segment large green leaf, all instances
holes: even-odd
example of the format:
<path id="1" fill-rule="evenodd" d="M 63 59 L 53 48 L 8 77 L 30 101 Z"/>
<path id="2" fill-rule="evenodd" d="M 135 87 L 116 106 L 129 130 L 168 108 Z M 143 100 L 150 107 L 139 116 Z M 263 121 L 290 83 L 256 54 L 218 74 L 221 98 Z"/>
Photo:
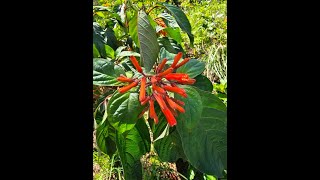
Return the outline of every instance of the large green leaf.
<path id="1" fill-rule="evenodd" d="M 118 55 L 117 53 L 117 58 L 125 57 L 134 56 L 140 57 L 140 54 L 132 51 L 121 51 Z"/>
<path id="2" fill-rule="evenodd" d="M 191 45 L 193 45 L 194 39 L 194 37 L 191 31 L 191 25 L 187 17 L 183 11 L 178 7 L 170 4 L 164 3 L 161 4 L 170 12 L 177 22 L 181 29 L 187 33 L 189 37 Z"/>
<path id="3" fill-rule="evenodd" d="M 137 46 L 138 47 L 140 47 L 140 44 L 138 40 L 138 25 L 137 27 L 138 23 L 137 24 L 138 20 L 138 13 L 136 12 L 134 16 L 133 16 L 129 22 L 129 33 L 132 39 Z"/>
<path id="4" fill-rule="evenodd" d="M 158 41 L 160 48 L 165 48 L 168 52 L 176 54 L 179 52 L 181 52 L 185 53 L 182 47 L 180 47 L 182 46 L 178 44 L 172 39 L 167 38 L 169 37 L 161 37 L 157 39 L 159 40 Z"/>
<path id="5" fill-rule="evenodd" d="M 116 136 L 116 142 L 119 153 L 124 171 L 124 176 L 126 180 L 141 180 L 142 178 L 142 171 L 141 166 L 140 159 L 142 155 L 149 151 L 149 144 L 146 143 L 146 141 L 149 137 L 149 135 L 147 131 L 147 128 L 144 122 L 143 118 L 139 119 L 135 127 L 132 129 L 126 134 L 117 133 Z"/>
<path id="6" fill-rule="evenodd" d="M 120 93 L 116 91 L 111 98 L 108 103 L 107 110 L 108 115 L 108 119 L 110 123 L 115 129 L 119 131 L 119 133 L 123 133 L 133 128 L 135 125 L 139 115 L 143 109 L 144 107 L 145 106 L 141 106 L 138 98 L 139 94 L 136 92 L 129 91 L 125 93 Z"/>
<path id="7" fill-rule="evenodd" d="M 183 86 L 179 86 L 179 87 L 184 89 L 189 97 L 185 98 L 180 96 L 181 95 L 175 94 L 175 98 L 184 102 L 185 104 L 183 108 L 185 109 L 185 113 L 180 113 L 177 119 L 178 120 L 177 124 L 181 124 L 179 123 L 183 122 L 184 127 L 190 131 L 195 127 L 199 120 L 201 116 L 203 106 L 202 105 L 201 97 L 197 91 L 197 90 L 192 87 L 193 86 L 185 85 L 181 85 Z"/>
<path id="8" fill-rule="evenodd" d="M 111 49 L 113 48 L 108 45 L 105 45 L 106 52 L 107 56 L 108 57 L 112 59 L 116 58 L 115 57 L 115 53 L 113 49 Z"/>
<path id="9" fill-rule="evenodd" d="M 106 42 L 105 43 L 104 38 L 102 34 L 103 34 L 103 30 L 99 24 L 95 22 L 93 22 L 93 44 L 95 44 L 95 45 L 101 56 L 101 57 L 105 58 L 106 56 L 105 46 Z"/>
<path id="10" fill-rule="evenodd" d="M 181 140 L 177 130 L 175 130 L 167 136 L 155 142 L 155 148 L 158 154 L 161 161 L 166 162 L 174 162 L 181 158 L 185 160 L 186 160 L 186 157 L 183 151 L 182 146 Z"/>
<path id="11" fill-rule="evenodd" d="M 167 121 L 158 104 L 156 102 L 155 105 L 155 111 L 157 115 L 159 120 L 158 124 L 155 124 L 151 118 L 149 121 L 150 125 L 153 126 L 153 131 L 154 145 L 155 149 L 158 154 L 160 159 L 164 162 L 174 162 L 178 159 L 181 158 L 185 160 L 186 160 L 186 156 L 184 154 L 182 147 L 181 141 L 179 135 L 175 129 L 175 127 L 170 127 L 167 122 Z"/>
<path id="12" fill-rule="evenodd" d="M 163 47 L 160 49 L 160 54 L 159 52 L 160 58 L 159 57 L 160 61 L 159 63 L 161 63 L 161 61 L 165 58 L 167 58 L 167 63 L 165 64 L 171 65 L 173 63 L 174 57 L 177 55 L 168 51 Z"/>
<path id="13" fill-rule="evenodd" d="M 190 61 L 184 65 L 179 68 L 178 68 L 176 72 L 180 73 L 184 73 L 188 74 L 190 78 L 193 78 L 197 76 L 203 72 L 205 68 L 205 63 L 200 61 L 196 59 L 190 59 Z"/>
<path id="14" fill-rule="evenodd" d="M 93 83 L 94 85 L 105 86 L 119 86 L 124 85 L 118 81 L 117 80 L 116 78 L 119 77 L 120 74 L 125 74 L 124 70 L 118 65 L 115 65 L 111 60 L 107 59 L 97 58 L 93 58 Z"/>
<path id="15" fill-rule="evenodd" d="M 96 133 L 96 140 L 97 148 L 101 151 L 109 155 L 110 156 L 116 152 L 116 146 L 114 141 L 112 140 L 114 135 L 113 134 L 114 130 L 106 120 L 107 118 L 107 114 L 106 109 L 107 103 L 103 102 L 106 97 L 106 96 L 112 93 L 112 89 L 111 91 L 108 91 L 100 96 L 98 100 L 97 100 L 99 105 L 96 108 L 94 114 L 95 125 Z"/>
<path id="16" fill-rule="evenodd" d="M 199 75 L 195 77 L 196 81 L 193 85 L 194 86 L 195 86 L 200 89 L 205 91 L 212 92 L 213 90 L 213 85 L 212 83 L 207 77 L 200 74 L 201 75 Z"/>
<path id="17" fill-rule="evenodd" d="M 168 27 L 163 30 L 168 33 L 168 36 L 175 40 L 178 44 L 181 44 L 182 40 L 182 39 L 179 28 L 176 28 Z"/>
<path id="18" fill-rule="evenodd" d="M 102 123 L 104 124 L 99 125 L 97 129 L 96 130 L 96 142 L 99 149 L 100 150 L 105 153 L 107 153 L 107 149 L 105 141 L 108 136 L 108 127 L 106 122 Z"/>
<path id="19" fill-rule="evenodd" d="M 203 107 L 213 108 L 218 110 L 226 112 L 227 110 L 226 106 L 219 97 L 214 94 L 210 93 L 211 92 L 204 91 L 198 88 L 194 87 L 194 89 L 196 89 L 201 96 L 202 103 Z"/>
<path id="20" fill-rule="evenodd" d="M 108 123 L 108 121 L 105 121 L 105 122 L 98 126 L 98 127 L 96 130 L 96 139 L 97 145 L 100 151 L 101 151 L 109 155 L 110 156 L 116 152 L 116 145 L 114 141 L 112 139 L 112 133 L 109 133 L 109 132 L 112 128 Z"/>
<path id="21" fill-rule="evenodd" d="M 157 16 L 160 17 L 164 19 L 164 21 L 168 26 L 169 27 L 174 27 L 172 28 L 180 27 L 177 23 L 173 16 L 167 13 L 162 13 Z"/>
<path id="22" fill-rule="evenodd" d="M 182 146 L 185 154 L 191 164 L 200 171 L 204 173 L 218 177 L 223 177 L 223 172 L 226 168 L 227 164 L 227 133 L 226 129 L 227 125 L 227 120 L 226 111 L 222 111 L 220 105 L 213 105 L 210 99 L 215 99 L 214 95 L 204 91 L 197 89 L 200 93 L 203 107 L 200 119 L 191 119 L 196 122 L 196 123 L 192 129 L 189 128 L 189 124 L 183 120 L 183 116 L 178 116 L 177 130 L 181 138 Z M 203 97 L 203 92 L 205 94 Z"/>
<path id="23" fill-rule="evenodd" d="M 98 49 L 97 49 L 95 44 L 93 44 L 93 58 L 97 58 L 101 56 L 100 55 Z"/>
<path id="24" fill-rule="evenodd" d="M 152 27 L 149 21 L 147 14 L 143 11 L 139 11 L 138 14 L 138 37 L 140 45 L 140 54 L 142 62 L 146 72 L 149 72 L 152 68 L 154 64 L 155 63 L 160 49 L 157 40 L 157 36 L 155 31 Z"/>
<path id="25" fill-rule="evenodd" d="M 116 50 L 118 47 L 117 43 L 118 43 L 116 36 L 115 37 L 115 32 L 110 28 L 106 28 L 105 33 L 104 32 L 105 37 L 104 39 L 107 45 L 108 45 L 114 50 Z"/>

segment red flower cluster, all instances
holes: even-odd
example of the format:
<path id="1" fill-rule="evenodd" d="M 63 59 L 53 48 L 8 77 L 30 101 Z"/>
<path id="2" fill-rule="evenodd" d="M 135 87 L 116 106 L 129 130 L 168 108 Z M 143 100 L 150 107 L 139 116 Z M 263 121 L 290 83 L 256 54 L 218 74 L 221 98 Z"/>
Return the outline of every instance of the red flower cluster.
<path id="1" fill-rule="evenodd" d="M 162 61 L 155 69 L 156 75 L 145 75 L 142 70 L 138 62 L 134 56 L 131 56 L 130 59 L 137 71 L 141 73 L 143 77 L 139 79 L 134 79 L 128 78 L 123 75 L 117 78 L 118 81 L 131 83 L 130 84 L 120 88 L 117 90 L 121 93 L 125 93 L 133 87 L 137 86 L 140 82 L 139 100 L 142 105 L 148 104 L 145 108 L 140 114 L 141 117 L 149 108 L 149 117 L 154 119 L 155 123 L 158 123 L 158 117 L 155 111 L 154 106 L 154 101 L 157 101 L 170 126 L 174 126 L 177 123 L 175 118 L 178 114 L 177 115 L 177 111 L 184 113 L 185 111 L 182 106 L 184 106 L 184 102 L 173 98 L 168 96 L 167 91 L 173 92 L 178 94 L 186 98 L 187 95 L 184 89 L 178 87 L 176 84 L 191 84 L 195 83 L 195 79 L 191 79 L 187 74 L 181 73 L 174 73 L 175 70 L 188 62 L 191 58 L 185 58 L 182 62 L 178 63 L 182 56 L 180 51 L 174 58 L 173 64 L 169 68 L 165 70 L 163 69 L 168 59 L 164 58 Z M 150 85 L 152 88 L 152 94 L 147 96 L 146 89 Z"/>

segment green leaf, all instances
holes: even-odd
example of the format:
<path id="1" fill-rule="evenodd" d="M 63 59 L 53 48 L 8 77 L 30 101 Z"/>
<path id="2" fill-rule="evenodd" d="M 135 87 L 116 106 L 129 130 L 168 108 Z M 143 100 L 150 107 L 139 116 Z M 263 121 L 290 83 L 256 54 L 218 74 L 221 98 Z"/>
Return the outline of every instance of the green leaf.
<path id="1" fill-rule="evenodd" d="M 106 122 L 105 122 L 98 126 L 98 128 L 96 130 L 96 142 L 99 149 L 101 151 L 105 153 L 107 153 L 107 145 L 105 141 L 108 136 L 108 127 Z"/>
<path id="2" fill-rule="evenodd" d="M 100 53 L 99 53 L 98 49 L 97 49 L 95 44 L 93 44 L 93 57 L 96 58 L 100 57 Z"/>
<path id="3" fill-rule="evenodd" d="M 106 51 L 107 57 L 111 57 L 109 58 L 114 59 L 115 57 L 115 53 L 113 49 L 111 49 L 113 48 L 108 45 L 105 45 L 105 49 Z"/>
<path id="4" fill-rule="evenodd" d="M 174 27 L 172 28 L 180 27 L 177 23 L 173 16 L 169 15 L 171 14 L 166 13 L 162 13 L 157 16 L 160 17 L 164 19 L 164 21 L 168 26 L 169 27 Z"/>
<path id="5" fill-rule="evenodd" d="M 227 110 L 226 106 L 225 105 L 219 98 L 217 95 L 207 92 L 195 87 L 194 89 L 196 89 L 201 96 L 202 103 L 203 107 L 213 108 L 218 110 L 226 112 Z"/>
<path id="6" fill-rule="evenodd" d="M 166 126 L 162 132 L 158 137 L 154 139 L 154 143 L 155 142 L 169 135 L 169 131 L 170 127 L 168 123 L 166 123 Z"/>
<path id="7" fill-rule="evenodd" d="M 147 14 L 143 11 L 139 11 L 138 16 L 138 37 L 140 44 L 140 55 L 146 72 L 149 72 L 152 68 L 157 59 L 158 55 L 160 49 L 157 40 L 157 36 L 155 31 L 150 24 Z"/>
<path id="8" fill-rule="evenodd" d="M 116 142 L 121 161 L 124 171 L 124 176 L 126 180 L 141 180 L 142 178 L 142 171 L 141 166 L 140 159 L 142 155 L 149 151 L 149 145 L 146 145 L 145 142 L 149 135 L 144 131 L 140 131 L 143 130 L 147 130 L 147 128 L 144 122 L 143 118 L 138 120 L 138 122 L 135 127 L 128 132 L 128 134 L 124 134 L 118 133 L 116 135 Z"/>
<path id="9" fill-rule="evenodd" d="M 180 113 L 178 116 L 177 128 L 180 123 L 181 123 L 182 120 L 184 127 L 190 131 L 195 127 L 199 120 L 201 116 L 202 110 L 202 104 L 201 97 L 197 91 L 196 89 L 195 89 L 191 86 L 185 85 L 179 86 L 179 87 L 185 90 L 188 96 L 189 97 L 185 98 L 177 94 L 174 95 L 175 98 L 184 102 L 185 104 L 183 108 L 185 109 L 185 113 Z"/>
<path id="10" fill-rule="evenodd" d="M 97 15 L 103 18 L 105 18 L 105 15 L 101 12 L 96 12 Z"/>
<path id="11" fill-rule="evenodd" d="M 223 177 L 223 172 L 227 166 L 227 133 L 226 129 L 227 125 L 227 120 L 226 111 L 222 111 L 212 107 L 216 107 L 212 103 L 208 101 L 203 101 L 209 97 L 211 99 L 215 98 L 213 94 L 210 95 L 206 92 L 201 90 L 199 91 L 207 93 L 204 97 L 200 92 L 203 108 L 201 115 L 197 122 L 191 130 L 188 124 L 181 116 L 178 116 L 177 130 L 181 138 L 182 145 L 184 152 L 188 159 L 191 164 L 200 171 L 204 173 L 209 175 L 213 175 L 220 178 Z M 186 112 L 188 111 L 186 108 Z"/>
<path id="12" fill-rule="evenodd" d="M 124 51 L 120 52 L 117 56 L 117 58 L 123 57 L 127 57 L 132 56 L 140 57 L 140 54 L 132 51 Z"/>
<path id="13" fill-rule="evenodd" d="M 204 176 L 205 180 L 218 180 L 213 176 L 205 174 Z"/>
<path id="14" fill-rule="evenodd" d="M 164 58 L 168 58 L 166 59 L 168 60 L 166 64 L 171 65 L 173 63 L 174 57 L 177 55 L 174 53 L 172 53 L 168 51 L 163 47 L 160 49 L 160 54 L 159 52 L 160 58 L 159 57 L 160 61 L 159 63 L 161 63 Z"/>
<path id="15" fill-rule="evenodd" d="M 154 29 L 156 28 L 157 24 L 149 14 L 148 17 L 148 18 L 151 25 Z"/>
<path id="16" fill-rule="evenodd" d="M 176 54 L 179 52 L 183 52 L 185 55 L 183 48 L 182 49 L 181 45 L 176 44 L 173 39 L 168 39 L 168 37 L 160 37 L 162 38 L 158 38 L 158 41 L 160 48 L 164 47 L 168 52 Z"/>
<path id="17" fill-rule="evenodd" d="M 177 28 L 168 27 L 163 30 L 168 33 L 169 37 L 170 37 L 175 40 L 178 44 L 181 44 L 182 40 L 181 34 L 179 29 Z"/>
<path id="18" fill-rule="evenodd" d="M 179 68 L 178 68 L 176 72 L 180 73 L 184 73 L 188 74 L 190 78 L 193 78 L 197 76 L 203 72 L 205 68 L 205 63 L 200 61 L 196 59 L 190 59 L 190 61 L 184 65 Z"/>
<path id="19" fill-rule="evenodd" d="M 108 59 L 97 58 L 93 58 L 93 83 L 94 85 L 105 86 L 122 86 L 123 84 L 115 79 L 121 75 L 119 74 L 125 74 L 124 70 L 118 65 L 116 65 L 111 61 Z"/>
<path id="20" fill-rule="evenodd" d="M 158 25 L 155 27 L 157 33 L 162 30 L 166 28 Z"/>
<path id="21" fill-rule="evenodd" d="M 176 130 L 170 134 L 162 139 L 159 140 L 155 142 L 155 148 L 158 154 L 161 161 L 166 162 L 174 162 L 181 158 L 185 160 L 187 160 L 184 153 L 182 149 L 182 145 L 180 137 Z"/>
<path id="22" fill-rule="evenodd" d="M 194 39 L 194 37 L 191 31 L 191 25 L 187 17 L 183 11 L 178 7 L 170 4 L 164 3 L 161 4 L 165 6 L 165 7 L 170 13 L 174 17 L 181 29 L 187 33 L 189 37 L 191 45 L 193 45 Z"/>
<path id="23" fill-rule="evenodd" d="M 201 75 L 199 75 L 195 77 L 196 81 L 193 85 L 194 86 L 200 89 L 205 91 L 212 92 L 213 90 L 213 85 L 212 83 L 207 77 L 200 74 Z"/>
<path id="24" fill-rule="evenodd" d="M 105 121 L 102 125 L 98 126 L 98 127 L 96 130 L 96 140 L 98 149 L 108 155 L 111 156 L 116 152 L 116 145 L 114 141 L 113 141 L 111 136 L 113 136 L 109 132 L 111 128 L 107 121 Z"/>
<path id="25" fill-rule="evenodd" d="M 93 10 L 98 11 L 107 11 L 112 12 L 112 11 L 109 7 L 101 6 L 93 6 Z"/>
<path id="26" fill-rule="evenodd" d="M 136 12 L 135 14 L 129 22 L 129 33 L 132 39 L 133 40 L 137 47 L 140 47 L 140 43 L 138 39 L 138 13 Z"/>
<path id="27" fill-rule="evenodd" d="M 115 35 L 115 31 L 114 33 L 113 29 L 110 28 L 106 28 L 104 35 L 105 35 L 104 41 L 105 41 L 107 45 L 108 45 L 114 50 L 116 50 L 118 47 L 117 43 L 118 43 L 117 39 Z"/>
<path id="28" fill-rule="evenodd" d="M 97 148 L 101 151 L 109 155 L 112 155 L 116 150 L 116 146 L 114 142 L 113 142 L 111 138 L 112 134 L 112 129 L 107 121 L 104 120 L 107 118 L 107 113 L 106 113 L 104 108 L 100 108 L 105 106 L 102 103 L 95 111 L 94 116 L 95 122 L 98 124 L 96 128 L 96 138 Z M 110 128 L 110 132 L 109 130 Z"/>
<path id="29" fill-rule="evenodd" d="M 93 44 L 95 44 L 95 45 L 101 56 L 101 57 L 106 58 L 106 54 L 105 47 L 104 45 L 107 43 L 104 40 L 104 38 L 102 34 L 103 32 L 103 30 L 99 24 L 95 22 L 93 22 Z"/>
<path id="30" fill-rule="evenodd" d="M 125 46 L 120 46 L 116 49 L 115 53 L 117 57 L 121 52 L 122 51 L 128 47 Z"/>
<path id="31" fill-rule="evenodd" d="M 108 119 L 110 123 L 115 129 L 119 131 L 119 133 L 123 133 L 131 129 L 135 126 L 137 119 L 138 121 L 138 116 L 141 112 L 145 106 L 141 106 L 138 98 L 139 94 L 140 93 L 129 91 L 125 93 L 120 93 L 116 91 L 111 98 L 108 103 L 107 110 L 108 115 Z"/>

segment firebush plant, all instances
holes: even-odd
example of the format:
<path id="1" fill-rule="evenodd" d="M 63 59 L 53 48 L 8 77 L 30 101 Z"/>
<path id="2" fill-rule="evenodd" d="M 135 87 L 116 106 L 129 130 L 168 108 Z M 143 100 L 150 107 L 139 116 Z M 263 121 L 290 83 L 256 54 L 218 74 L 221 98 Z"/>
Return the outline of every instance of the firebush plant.
<path id="1" fill-rule="evenodd" d="M 100 6 L 93 6 L 93 54 L 94 114 L 97 148 L 111 157 L 115 153 L 119 154 L 124 173 L 125 179 L 180 179 L 181 174 L 177 170 L 175 162 L 181 159 L 197 171 L 220 178 L 226 178 L 227 160 L 226 105 L 212 93 L 213 89 L 212 83 L 206 76 L 202 75 L 205 68 L 205 63 L 187 56 L 183 48 L 181 34 L 186 32 L 191 47 L 195 38 L 191 32 L 191 25 L 186 15 L 175 3 L 147 1 L 143 3 L 131 0 L 108 2 L 100 1 Z"/>

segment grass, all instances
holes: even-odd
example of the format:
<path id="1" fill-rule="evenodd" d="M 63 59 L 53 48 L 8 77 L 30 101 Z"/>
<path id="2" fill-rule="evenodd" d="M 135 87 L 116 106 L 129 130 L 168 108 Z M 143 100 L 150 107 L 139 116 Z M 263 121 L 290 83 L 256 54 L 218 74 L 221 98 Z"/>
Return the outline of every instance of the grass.
<path id="1" fill-rule="evenodd" d="M 192 28 L 192 32 L 195 38 L 194 41 L 194 47 L 190 49 L 192 49 L 192 55 L 202 61 L 206 63 L 206 68 L 204 74 L 214 83 L 222 81 L 226 82 L 227 78 L 227 37 L 226 4 L 227 6 L 226 0 L 203 0 L 201 1 L 193 1 L 191 4 L 190 1 L 182 1 L 181 6 L 186 14 L 191 24 Z M 184 42 L 189 42 L 187 35 L 184 32 L 183 36 Z"/>
<path id="2" fill-rule="evenodd" d="M 205 56 L 203 56 L 202 61 L 206 62 L 206 68 L 204 72 L 205 75 L 213 82 L 220 81 L 218 82 L 222 81 L 226 82 L 227 80 L 227 50 L 226 45 L 220 45 L 222 44 L 217 45 L 213 44 L 214 45 L 210 46 L 205 54 L 207 55 Z"/>
<path id="3" fill-rule="evenodd" d="M 114 179 L 120 180 L 124 180 L 123 173 L 123 168 L 120 166 L 115 166 L 117 165 L 115 164 L 120 162 L 120 160 L 117 155 L 118 154 L 113 154 L 113 156 L 111 158 L 107 155 L 101 152 L 95 151 L 93 153 L 93 179 L 96 180 L 116 180 Z"/>

